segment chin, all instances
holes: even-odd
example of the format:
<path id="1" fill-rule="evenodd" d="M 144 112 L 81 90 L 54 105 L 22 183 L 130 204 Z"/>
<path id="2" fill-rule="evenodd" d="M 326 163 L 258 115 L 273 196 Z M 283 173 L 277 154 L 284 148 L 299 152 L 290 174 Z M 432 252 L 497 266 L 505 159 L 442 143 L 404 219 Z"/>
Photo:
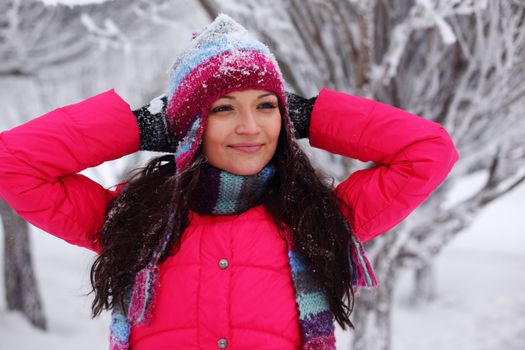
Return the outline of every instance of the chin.
<path id="1" fill-rule="evenodd" d="M 223 170 L 225 170 L 231 173 L 244 176 L 257 174 L 259 172 L 264 168 L 265 164 L 260 163 L 254 164 L 244 164 L 240 162 L 237 162 L 236 164 L 229 166 L 224 167 Z"/>
<path id="2" fill-rule="evenodd" d="M 244 168 L 235 167 L 231 169 L 224 169 L 226 170 L 233 174 L 245 176 L 257 174 L 258 172 L 262 170 L 263 167 L 262 166 L 260 167 L 242 167 Z"/>

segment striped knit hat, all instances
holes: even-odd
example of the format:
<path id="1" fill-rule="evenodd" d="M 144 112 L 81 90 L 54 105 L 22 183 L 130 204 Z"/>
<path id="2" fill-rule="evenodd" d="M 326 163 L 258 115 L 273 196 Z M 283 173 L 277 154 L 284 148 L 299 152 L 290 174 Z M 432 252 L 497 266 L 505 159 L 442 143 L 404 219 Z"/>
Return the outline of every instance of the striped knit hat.
<path id="1" fill-rule="evenodd" d="M 214 21 L 197 33 L 193 34 L 193 39 L 178 57 L 170 70 L 169 86 L 167 94 L 168 100 L 166 114 L 175 138 L 178 143 L 176 155 L 177 169 L 183 169 L 189 165 L 201 142 L 209 107 L 214 101 L 232 91 L 237 90 L 256 89 L 269 91 L 276 94 L 287 131 L 294 135 L 292 131 L 293 126 L 289 119 L 283 80 L 277 61 L 267 46 L 255 38 L 243 27 L 226 14 L 219 14 Z"/>

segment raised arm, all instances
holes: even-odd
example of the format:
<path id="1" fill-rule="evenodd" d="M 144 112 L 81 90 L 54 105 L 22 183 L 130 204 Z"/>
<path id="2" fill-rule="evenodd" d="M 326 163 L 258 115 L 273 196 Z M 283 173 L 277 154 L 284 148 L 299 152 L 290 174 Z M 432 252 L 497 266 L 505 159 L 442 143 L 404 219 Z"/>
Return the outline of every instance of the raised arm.
<path id="1" fill-rule="evenodd" d="M 376 166 L 354 172 L 344 181 L 337 186 L 335 192 L 350 208 L 343 207 L 342 211 L 349 221 L 358 238 L 363 242 L 367 241 L 392 228 L 404 219 L 431 194 L 448 175 L 459 156 L 453 142 L 448 133 L 440 124 L 380 102 L 323 88 L 316 99 L 312 112 L 309 131 L 309 141 L 311 146 L 323 149 L 333 153 L 360 160 L 364 162 L 373 161 Z"/>
<path id="2" fill-rule="evenodd" d="M 0 133 L 0 195 L 19 215 L 32 224 L 72 244 L 100 252 L 100 247 L 94 236 L 103 223 L 105 210 L 108 204 L 118 192 L 121 186 L 114 190 L 107 189 L 83 175 L 76 173 L 107 161 L 116 159 L 139 150 L 139 130 L 136 119 L 128 104 L 112 89 L 80 102 L 56 109 L 10 130 Z"/>

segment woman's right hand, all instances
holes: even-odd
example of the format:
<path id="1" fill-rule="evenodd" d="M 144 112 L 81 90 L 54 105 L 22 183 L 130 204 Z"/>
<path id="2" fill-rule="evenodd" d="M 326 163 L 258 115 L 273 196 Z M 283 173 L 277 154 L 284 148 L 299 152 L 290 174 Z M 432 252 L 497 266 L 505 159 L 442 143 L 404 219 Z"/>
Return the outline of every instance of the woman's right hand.
<path id="1" fill-rule="evenodd" d="M 167 105 L 167 99 L 166 95 L 160 95 L 138 109 L 133 110 L 140 132 L 140 150 L 144 150 L 160 152 L 175 153 L 176 149 L 176 142 L 173 135 L 170 131 L 169 121 L 165 117 L 165 113 Z"/>

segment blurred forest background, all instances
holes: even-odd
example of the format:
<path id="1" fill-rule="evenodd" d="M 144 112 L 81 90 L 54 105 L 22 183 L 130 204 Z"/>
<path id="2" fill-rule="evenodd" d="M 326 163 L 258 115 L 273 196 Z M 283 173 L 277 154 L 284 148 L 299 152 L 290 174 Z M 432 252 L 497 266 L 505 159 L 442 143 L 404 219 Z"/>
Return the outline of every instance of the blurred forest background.
<path id="1" fill-rule="evenodd" d="M 113 87 L 134 109 L 163 93 L 167 86 L 167 71 L 175 56 L 191 38 L 191 34 L 210 22 L 221 11 L 233 17 L 269 46 L 278 59 L 289 89 L 308 97 L 316 95 L 323 86 L 388 103 L 444 125 L 454 140 L 461 158 L 445 182 L 401 224 L 365 245 L 380 282 L 380 290 L 360 292 L 352 316 L 356 332 L 336 331 L 338 349 L 373 350 L 449 349 L 506 350 L 525 349 L 525 224 L 520 220 L 525 208 L 525 54 L 525 0 L 281 0 L 226 0 L 1 0 L 0 5 L 0 131 L 9 129 L 56 108 L 80 101 Z M 109 314 L 90 321 L 91 297 L 81 296 L 89 290 L 89 268 L 95 256 L 27 225 L 4 203 L 0 201 L 3 241 L 0 246 L 3 267 L 0 284 L 0 347 L 22 349 L 107 348 Z M 81 172 L 107 187 L 115 185 L 128 171 L 141 165 L 154 154 L 139 152 Z M 315 163 L 339 182 L 355 170 L 373 166 L 310 148 L 307 142 L 300 142 Z"/>

